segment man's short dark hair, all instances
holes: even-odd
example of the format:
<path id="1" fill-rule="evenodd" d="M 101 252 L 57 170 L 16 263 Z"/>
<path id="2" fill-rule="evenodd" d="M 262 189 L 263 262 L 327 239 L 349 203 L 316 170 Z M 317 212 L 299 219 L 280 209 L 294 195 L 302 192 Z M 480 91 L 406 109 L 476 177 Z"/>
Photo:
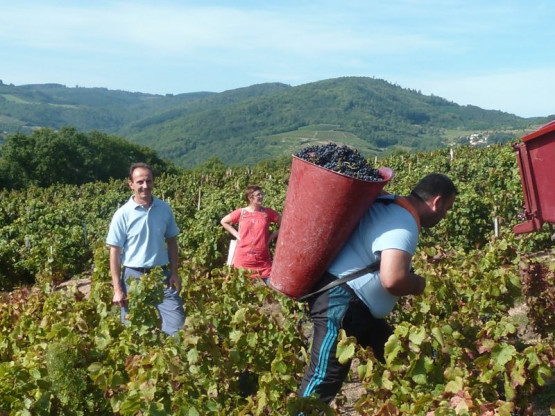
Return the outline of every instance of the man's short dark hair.
<path id="1" fill-rule="evenodd" d="M 458 190 L 450 178 L 443 174 L 436 173 L 432 173 L 427 175 L 418 182 L 411 192 L 411 195 L 415 196 L 421 200 L 426 201 L 438 195 L 445 199 L 458 194 Z"/>
<path id="2" fill-rule="evenodd" d="M 141 162 L 137 162 L 139 163 L 134 163 L 130 166 L 129 173 L 129 179 L 132 180 L 133 180 L 133 176 L 132 176 L 135 169 L 139 168 L 148 169 L 154 178 L 154 174 L 152 168 L 149 164 Z"/>

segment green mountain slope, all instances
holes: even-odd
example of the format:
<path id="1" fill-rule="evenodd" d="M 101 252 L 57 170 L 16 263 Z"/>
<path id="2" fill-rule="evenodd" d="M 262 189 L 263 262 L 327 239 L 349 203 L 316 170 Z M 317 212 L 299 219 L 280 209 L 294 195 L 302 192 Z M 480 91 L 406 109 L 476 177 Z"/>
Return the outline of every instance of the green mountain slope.
<path id="1" fill-rule="evenodd" d="M 165 111 L 183 102 L 192 101 L 205 97 L 214 93 L 198 93 L 184 94 L 177 96 L 162 96 L 149 94 L 110 90 L 103 88 L 69 88 L 59 84 L 44 84 L 17 86 L 0 84 L 0 132 L 11 133 L 18 131 L 27 132 L 37 127 L 49 127 L 57 129 L 69 125 L 73 126 L 80 130 L 99 130 L 105 132 L 114 133 L 127 124 L 147 116 L 155 112 Z"/>
<path id="2" fill-rule="evenodd" d="M 413 90 L 405 89 L 382 80 L 364 77 L 346 77 L 316 82 L 294 87 L 278 83 L 263 84 L 217 93 L 204 92 L 165 96 L 109 90 L 102 88 L 69 88 L 56 84 L 18 86 L 0 85 L 0 130 L 9 133 L 44 126 L 55 128 L 70 124 L 80 130 L 97 130 L 118 135 L 156 150 L 160 155 L 186 167 L 193 167 L 215 156 L 228 164 L 254 164 L 261 160 L 290 154 L 306 144 L 333 140 L 355 146 L 368 156 L 397 149 L 418 150 L 436 148 L 477 132 L 493 133 L 506 140 L 519 136 L 545 122 L 548 118 L 526 119 L 498 111 L 484 110 L 474 106 L 461 106 L 436 96 L 427 96 Z"/>

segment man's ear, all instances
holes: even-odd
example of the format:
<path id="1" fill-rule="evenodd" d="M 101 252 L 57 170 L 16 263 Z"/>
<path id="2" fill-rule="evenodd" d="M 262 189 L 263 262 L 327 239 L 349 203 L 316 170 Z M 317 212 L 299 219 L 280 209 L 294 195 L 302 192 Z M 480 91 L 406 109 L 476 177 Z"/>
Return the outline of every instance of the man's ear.
<path id="1" fill-rule="evenodd" d="M 442 195 L 437 195 L 430 200 L 431 203 L 431 207 L 434 212 L 438 210 L 441 205 L 443 200 L 441 196 Z"/>

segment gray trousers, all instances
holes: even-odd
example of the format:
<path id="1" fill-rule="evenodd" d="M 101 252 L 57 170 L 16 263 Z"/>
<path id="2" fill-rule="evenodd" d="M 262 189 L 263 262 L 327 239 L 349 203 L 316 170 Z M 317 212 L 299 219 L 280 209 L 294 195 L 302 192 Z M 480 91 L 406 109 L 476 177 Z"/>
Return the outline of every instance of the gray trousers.
<path id="1" fill-rule="evenodd" d="M 170 271 L 166 269 L 164 272 L 166 276 L 165 283 L 164 296 L 162 302 L 156 305 L 161 319 L 162 327 L 161 326 L 162 331 L 169 335 L 174 335 L 177 331 L 183 327 L 185 320 L 185 313 L 182 300 L 175 288 L 169 286 L 169 281 Z M 124 267 L 122 275 L 122 285 L 127 295 L 128 288 L 127 281 L 130 277 L 138 279 L 142 276 L 142 272 L 130 268 Z M 124 318 L 128 313 L 127 307 L 121 307 L 121 322 L 126 324 L 129 322 Z"/>

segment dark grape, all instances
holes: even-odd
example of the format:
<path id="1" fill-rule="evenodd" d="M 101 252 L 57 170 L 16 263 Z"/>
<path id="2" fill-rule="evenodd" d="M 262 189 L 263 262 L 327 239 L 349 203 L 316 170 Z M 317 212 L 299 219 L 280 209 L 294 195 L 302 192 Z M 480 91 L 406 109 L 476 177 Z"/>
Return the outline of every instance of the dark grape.
<path id="1" fill-rule="evenodd" d="M 355 178 L 367 181 L 382 181 L 383 179 L 378 170 L 371 167 L 364 158 L 357 150 L 344 145 L 340 146 L 334 143 L 329 143 L 325 145 L 313 145 L 305 148 L 295 154 L 299 158 L 327 169 L 336 172 Z"/>
<path id="2" fill-rule="evenodd" d="M 479 316 L 481 317 L 480 318 L 480 319 L 483 324 L 485 324 L 492 319 L 493 315 L 490 313 Z"/>

